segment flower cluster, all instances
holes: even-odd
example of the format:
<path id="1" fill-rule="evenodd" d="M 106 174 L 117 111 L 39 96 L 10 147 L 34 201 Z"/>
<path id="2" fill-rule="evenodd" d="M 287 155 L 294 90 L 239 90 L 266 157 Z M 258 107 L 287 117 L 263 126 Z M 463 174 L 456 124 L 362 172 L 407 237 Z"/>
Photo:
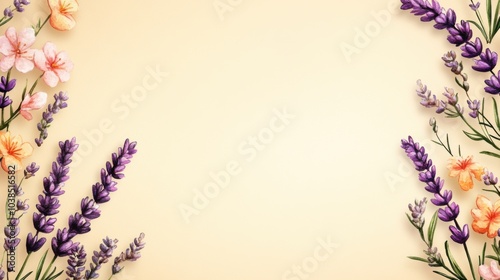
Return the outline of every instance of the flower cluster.
<path id="1" fill-rule="evenodd" d="M 500 156 L 500 115 L 496 98 L 488 99 L 475 96 L 471 90 L 475 81 L 470 80 L 455 51 L 459 48 L 462 58 L 473 59 L 472 70 L 482 73 L 491 73 L 490 77 L 484 81 L 484 92 L 487 96 L 493 94 L 500 94 L 500 70 L 497 74 L 495 69 L 498 63 L 498 55 L 489 44 L 500 29 L 500 1 L 494 5 L 491 0 L 486 2 L 487 21 L 483 20 L 480 2 L 470 1 L 469 6 L 478 19 L 458 20 L 454 9 L 445 9 L 435 0 L 401 0 L 401 10 L 407 10 L 419 17 L 422 22 L 434 22 L 434 28 L 448 31 L 447 41 L 455 47 L 440 58 L 455 77 L 456 89 L 445 85 L 442 97 L 438 98 L 421 80 L 417 81 L 416 93 L 420 100 L 420 105 L 434 110 L 436 114 L 455 120 L 465 127 L 461 129 L 466 137 L 474 143 L 483 142 L 488 146 L 486 150 L 480 146 L 452 145 L 448 134 L 439 131 L 436 117 L 431 117 L 429 123 L 435 138 L 433 142 L 445 150 L 449 157 L 446 167 L 450 172 L 446 176 L 457 179 L 448 181 L 449 188 L 444 190 L 444 180 L 437 176 L 436 165 L 429 159 L 425 149 L 410 137 L 403 139 L 401 145 L 419 173 L 417 178 L 425 184 L 425 190 L 431 194 L 430 201 L 437 208 L 426 229 L 426 197 L 408 206 L 409 212 L 407 216 L 411 225 L 417 229 L 420 237 L 425 244 L 424 257 L 413 256 L 409 258 L 427 263 L 429 266 L 442 269 L 432 271 L 443 278 L 463 280 L 471 279 L 500 280 L 500 242 L 496 242 L 500 234 L 500 199 L 493 200 L 485 193 L 500 196 L 500 187 L 492 169 L 487 169 L 476 161 L 474 155 L 463 156 L 461 151 L 479 149 L 480 156 L 489 156 L 498 160 Z M 434 232 L 441 223 L 452 223 L 447 225 L 451 235 L 444 243 L 444 248 L 439 249 L 433 243 Z M 461 244 L 469 271 L 465 272 L 454 257 L 448 241 Z M 479 248 L 470 248 L 468 241 L 480 234 L 492 239 L 493 254 L 487 253 L 487 242 Z M 452 202 L 453 193 L 464 191 L 464 195 L 459 197 L 470 201 L 463 205 L 457 198 Z M 474 38 L 471 25 L 475 26 L 480 32 L 480 36 Z M 483 190 L 476 189 L 476 185 L 483 185 Z M 438 252 L 444 249 L 446 258 Z"/>
<path id="2" fill-rule="evenodd" d="M 36 117 L 37 110 L 43 110 L 40 121 L 36 125 L 39 135 L 33 142 L 40 148 L 48 136 L 48 129 L 53 123 L 55 115 L 68 106 L 69 96 L 66 91 L 59 90 L 53 95 L 54 101 L 46 106 L 48 94 L 36 88 L 43 82 L 48 88 L 53 89 L 70 80 L 70 74 L 74 66 L 67 53 L 59 50 L 53 41 L 42 41 L 40 33 L 47 23 L 55 30 L 66 31 L 73 29 L 76 25 L 75 13 L 80 9 L 77 0 L 45 0 L 50 13 L 31 27 L 19 29 L 7 25 L 0 36 L 0 101 L 0 165 L 5 172 L 7 179 L 5 211 L 3 257 L 0 262 L 0 279 L 24 279 L 51 280 L 63 278 L 68 279 L 98 279 L 105 264 L 109 262 L 107 279 L 111 279 L 122 270 L 125 261 L 135 261 L 141 257 L 140 251 L 145 247 L 144 233 L 139 234 L 125 251 L 115 256 L 114 262 L 112 261 L 118 240 L 106 237 L 92 255 L 87 256 L 82 236 L 91 231 L 91 223 L 101 216 L 101 206 L 111 200 L 111 194 L 118 190 L 116 182 L 124 178 L 124 171 L 136 152 L 136 142 L 126 139 L 117 152 L 112 153 L 110 159 L 99 172 L 100 181 L 88 187 L 88 194 L 79 201 L 80 209 L 76 213 L 61 217 L 62 213 L 63 195 L 72 188 L 68 185 L 70 167 L 73 155 L 79 147 L 76 138 L 59 142 L 59 153 L 51 165 L 47 176 L 40 179 L 41 192 L 31 209 L 27 199 L 21 199 L 24 193 L 22 184 L 36 175 L 40 167 L 34 161 L 23 168 L 23 162 L 33 154 L 35 149 L 30 141 L 25 141 L 22 136 L 13 133 L 17 117 L 21 116 L 24 125 Z M 4 16 L 0 20 L 0 27 L 4 26 L 14 17 L 31 7 L 29 0 L 13 0 L 10 5 L 4 8 Z M 20 229 L 23 216 L 31 216 L 33 230 Z M 15 260 L 20 249 L 25 249 L 26 255 L 20 266 Z M 57 262 L 58 260 L 66 263 L 66 275 Z M 67 220 L 67 226 L 58 226 L 61 219 Z M 36 271 L 28 271 L 31 267 L 36 267 Z M 33 81 L 29 81 L 31 77 L 38 77 Z M 28 265 L 32 260 L 35 265 Z"/>

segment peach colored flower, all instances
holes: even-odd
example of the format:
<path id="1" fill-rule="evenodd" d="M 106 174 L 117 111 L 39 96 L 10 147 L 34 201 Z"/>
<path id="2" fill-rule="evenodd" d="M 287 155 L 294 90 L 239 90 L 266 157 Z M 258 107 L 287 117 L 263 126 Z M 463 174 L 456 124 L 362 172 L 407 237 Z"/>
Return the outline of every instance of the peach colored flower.
<path id="1" fill-rule="evenodd" d="M 486 233 L 489 238 L 495 238 L 498 234 L 498 230 L 500 227 L 500 200 L 497 200 L 494 205 L 488 198 L 481 195 L 477 195 L 476 204 L 477 208 L 471 210 L 471 214 L 473 218 L 472 226 L 473 230 L 481 234 Z"/>
<path id="2" fill-rule="evenodd" d="M 73 63 L 68 59 L 67 54 L 63 51 L 57 52 L 55 45 L 52 43 L 48 42 L 44 45 L 43 50 L 36 50 L 34 54 L 34 60 L 36 67 L 45 72 L 44 73 L 42 78 L 47 85 L 51 87 L 55 87 L 59 81 L 64 82 L 68 81 L 70 77 L 70 72 L 73 68 Z"/>
<path id="3" fill-rule="evenodd" d="M 0 52 L 3 56 L 0 60 L 0 69 L 2 72 L 6 72 L 15 65 L 16 69 L 21 72 L 25 73 L 30 71 L 34 68 L 33 57 L 34 50 L 29 48 L 35 43 L 35 31 L 31 28 L 24 29 L 18 34 L 13 26 L 6 29 L 5 36 L 0 36 Z"/>
<path id="4" fill-rule="evenodd" d="M 32 119 L 32 114 L 28 111 L 39 109 L 45 105 L 47 100 L 47 94 L 44 92 L 37 92 L 31 96 L 27 94 L 21 104 L 20 113 L 25 119 L 30 120 Z"/>
<path id="5" fill-rule="evenodd" d="M 500 280 L 500 269 L 498 265 L 498 261 L 492 260 L 490 264 L 490 266 L 486 265 L 480 265 L 479 268 L 479 273 L 481 277 L 485 280 Z"/>
<path id="6" fill-rule="evenodd" d="M 474 162 L 472 156 L 468 156 L 466 159 L 460 158 L 453 158 L 449 160 L 447 167 L 450 171 L 449 176 L 454 177 L 459 176 L 459 184 L 462 190 L 467 191 L 473 188 L 474 183 L 472 178 L 474 177 L 481 182 L 481 177 L 484 173 L 484 168 L 478 164 Z"/>
<path id="7" fill-rule="evenodd" d="M 62 31 L 66 31 L 72 29 L 76 24 L 76 22 L 72 15 L 74 13 L 77 11 L 79 6 L 77 0 L 48 0 L 48 4 L 50 8 L 51 12 L 50 18 L 49 22 L 54 29 Z"/>
<path id="8" fill-rule="evenodd" d="M 18 135 L 12 138 L 10 132 L 0 131 L 0 150 L 1 162 L 1 166 L 7 173 L 9 170 L 9 166 L 14 166 L 16 171 L 21 169 L 22 165 L 21 160 L 31 155 L 33 151 L 33 147 L 27 142 L 23 142 L 22 137 Z"/>

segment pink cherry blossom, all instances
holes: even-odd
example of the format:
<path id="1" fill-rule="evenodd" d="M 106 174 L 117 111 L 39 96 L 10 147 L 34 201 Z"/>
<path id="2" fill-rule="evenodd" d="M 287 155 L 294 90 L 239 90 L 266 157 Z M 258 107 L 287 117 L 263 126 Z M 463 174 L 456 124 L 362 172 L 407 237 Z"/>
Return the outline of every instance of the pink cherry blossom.
<path id="1" fill-rule="evenodd" d="M 35 31 L 31 28 L 24 29 L 18 34 L 14 27 L 9 27 L 5 33 L 5 36 L 0 36 L 0 53 L 4 55 L 0 60 L 0 69 L 2 72 L 6 72 L 15 65 L 16 69 L 21 72 L 24 73 L 31 71 L 34 67 L 33 58 L 34 50 L 29 48 L 35 43 Z"/>
<path id="2" fill-rule="evenodd" d="M 479 272 L 480 276 L 486 280 L 500 280 L 500 269 L 497 261 L 491 261 L 490 266 L 486 265 L 483 265 L 479 266 Z"/>
<path id="3" fill-rule="evenodd" d="M 56 46 L 52 43 L 48 42 L 44 45 L 43 50 L 36 50 L 34 54 L 34 62 L 37 68 L 44 71 L 42 78 L 47 85 L 51 87 L 55 87 L 59 82 L 65 82 L 69 80 L 70 76 L 69 72 L 73 69 L 73 64 L 68 58 L 67 54 L 62 51 L 57 53 Z"/>
<path id="4" fill-rule="evenodd" d="M 30 111 L 39 109 L 45 105 L 47 100 L 47 94 L 44 92 L 37 92 L 31 96 L 27 94 L 21 104 L 20 114 L 27 120 L 31 120 L 32 118 Z"/>

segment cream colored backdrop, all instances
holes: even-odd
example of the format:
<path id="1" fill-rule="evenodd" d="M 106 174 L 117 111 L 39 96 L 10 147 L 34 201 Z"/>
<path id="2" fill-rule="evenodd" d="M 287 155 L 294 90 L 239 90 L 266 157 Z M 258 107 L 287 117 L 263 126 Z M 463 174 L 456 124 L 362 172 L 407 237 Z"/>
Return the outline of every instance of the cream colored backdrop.
<path id="1" fill-rule="evenodd" d="M 427 195 L 400 147 L 400 140 L 410 134 L 428 146 L 434 161 L 443 165 L 447 158 L 445 151 L 429 144 L 432 137 L 427 122 L 432 113 L 419 107 L 414 82 L 421 77 L 437 95 L 446 86 L 453 86 L 453 78 L 442 64 L 441 55 L 454 47 L 446 42 L 446 32 L 435 30 L 407 12 L 401 12 L 397 0 L 349 1 L 267 1 L 259 0 L 153 1 L 81 1 L 76 17 L 77 27 L 63 35 L 47 28 L 40 34 L 56 41 L 59 48 L 67 51 L 75 65 L 71 80 L 58 88 L 70 92 L 69 108 L 57 115 L 46 142 L 33 156 L 44 165 L 37 180 L 46 175 L 59 141 L 76 136 L 81 145 L 72 169 L 62 210 L 69 214 L 77 209 L 80 197 L 90 194 L 90 186 L 99 179 L 99 170 L 126 137 L 138 142 L 138 151 L 109 203 L 102 205 L 102 217 L 94 221 L 92 231 L 78 240 L 89 245 L 89 254 L 104 236 L 119 238 L 121 251 L 140 232 L 145 232 L 147 245 L 139 262 L 128 264 L 118 280 L 167 279 L 189 280 L 202 279 L 234 280 L 367 279 L 438 279 L 426 265 L 406 259 L 408 255 L 422 255 L 423 245 L 404 215 L 409 202 Z M 471 17 L 466 1 L 441 1 L 442 6 L 458 8 L 459 17 Z M 35 0 L 28 9 L 46 11 L 45 1 Z M 463 220 L 468 223 L 468 212 L 473 203 L 472 198 L 469 205 L 463 205 Z M 473 86 L 479 91 L 482 87 L 481 76 Z M 440 120 L 442 129 L 454 125 Z M 443 231 L 440 242 L 449 235 Z M 101 274 L 110 275 L 106 266 Z M 19 21 L 19 26 L 33 22 Z M 41 186 L 32 182 L 33 190 Z M 61 227 L 66 222 L 61 214 Z"/>

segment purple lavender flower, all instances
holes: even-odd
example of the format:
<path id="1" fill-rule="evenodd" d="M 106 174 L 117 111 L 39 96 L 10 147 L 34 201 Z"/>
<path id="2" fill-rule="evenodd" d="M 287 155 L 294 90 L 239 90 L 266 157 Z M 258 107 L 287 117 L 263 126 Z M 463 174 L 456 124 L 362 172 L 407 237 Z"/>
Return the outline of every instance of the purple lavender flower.
<path id="1" fill-rule="evenodd" d="M 496 52 L 492 52 L 488 47 L 485 52 L 481 53 L 480 58 L 481 59 L 475 60 L 475 65 L 471 67 L 476 71 L 483 72 L 488 72 L 492 70 L 496 66 L 498 58 L 498 56 Z"/>
<path id="2" fill-rule="evenodd" d="M 408 207 L 411 212 L 411 216 L 412 220 L 411 219 L 412 224 L 419 228 L 423 226 L 425 219 L 422 217 L 425 211 L 426 207 L 427 199 L 425 198 L 419 201 L 415 200 L 415 205 L 409 204 Z"/>
<path id="3" fill-rule="evenodd" d="M 29 233 L 26 240 L 26 248 L 28 253 L 37 251 L 45 244 L 46 240 L 47 239 L 43 237 L 39 239 L 37 235 L 33 236 L 32 233 Z"/>
<path id="4" fill-rule="evenodd" d="M 12 18 L 13 16 L 13 12 L 11 8 L 9 7 L 8 7 L 4 9 L 4 17 L 8 18 Z"/>
<path id="5" fill-rule="evenodd" d="M 475 3 L 477 4 L 469 4 L 469 6 L 473 11 L 477 11 L 478 10 L 480 6 L 480 2 Z"/>
<path id="6" fill-rule="evenodd" d="M 439 206 L 445 206 L 449 204 L 452 198 L 452 192 L 448 190 L 444 190 L 443 194 L 438 193 L 434 193 L 434 198 L 430 200 L 434 205 Z"/>
<path id="7" fill-rule="evenodd" d="M 485 80 L 487 87 L 484 88 L 485 91 L 491 94 L 496 94 L 500 93 L 500 80 L 499 78 L 500 74 L 500 70 L 497 75 L 493 74 L 490 78 L 489 80 Z"/>
<path id="8" fill-rule="evenodd" d="M 112 267 L 112 273 L 113 275 L 119 273 L 123 268 L 124 267 L 119 264 L 126 261 L 134 261 L 138 260 L 141 256 L 140 251 L 144 248 L 146 243 L 142 241 L 144 240 L 145 234 L 141 233 L 138 238 L 135 238 L 133 243 L 130 243 L 130 244 L 129 248 L 125 250 L 127 251 L 121 253 L 120 256 L 116 257 L 114 261 L 114 263 Z"/>
<path id="9" fill-rule="evenodd" d="M 468 105 L 471 112 L 469 112 L 469 115 L 473 118 L 477 118 L 479 111 L 479 110 L 481 106 L 481 101 L 477 100 L 472 100 L 474 101 L 467 100 Z"/>
<path id="10" fill-rule="evenodd" d="M 462 230 L 451 225 L 449 228 L 452 233 L 452 234 L 450 237 L 453 241 L 459 244 L 463 244 L 468 240 L 469 236 L 469 229 L 467 224 L 465 224 Z"/>
<path id="11" fill-rule="evenodd" d="M 431 200 L 437 206 L 445 206 L 442 208 L 438 209 L 438 218 L 444 222 L 454 221 L 458 229 L 458 223 L 456 220 L 459 214 L 459 207 L 455 202 L 450 202 L 452 194 L 451 191 L 445 191 L 441 193 L 444 182 L 440 177 L 436 177 L 436 167 L 432 164 L 432 160 L 429 159 L 424 147 L 422 147 L 417 143 L 413 139 L 410 135 L 407 140 L 402 138 L 402 144 L 401 146 L 405 151 L 408 157 L 413 161 L 415 169 L 419 172 L 419 180 L 426 184 L 425 189 L 434 194 L 435 198 Z M 452 238 L 455 242 L 460 241 L 459 243 L 465 243 L 468 237 L 468 233 L 462 232 L 464 235 L 459 235 L 452 230 Z M 445 201 L 447 201 L 447 205 L 443 205 Z"/>
<path id="12" fill-rule="evenodd" d="M 122 147 L 118 148 L 118 153 L 112 153 L 112 158 L 111 162 L 106 162 L 106 169 L 101 169 L 101 182 L 94 184 L 92 188 L 93 196 L 93 200 L 87 197 L 82 199 L 81 206 L 82 214 L 78 213 L 69 217 L 69 229 L 64 228 L 62 233 L 56 237 L 52 238 L 52 248 L 56 256 L 62 256 L 69 252 L 64 246 L 69 243 L 74 236 L 86 233 L 90 231 L 90 220 L 99 217 L 100 213 L 98 209 L 97 205 L 111 200 L 109 194 L 117 190 L 116 185 L 117 183 L 112 179 L 120 179 L 124 177 L 123 170 L 124 172 L 126 166 L 137 151 L 135 148 L 137 143 L 135 142 L 131 142 L 127 138 Z"/>
<path id="13" fill-rule="evenodd" d="M 443 94 L 447 99 L 449 105 L 455 106 L 457 104 L 458 100 L 457 95 L 452 88 L 446 88 L 445 86 L 445 92 Z"/>
<path id="14" fill-rule="evenodd" d="M 455 12 L 451 9 L 447 9 L 449 10 L 445 13 L 441 13 L 434 19 L 436 23 L 434 26 L 435 28 L 440 30 L 441 29 L 453 28 L 455 26 L 456 20 L 456 16 Z"/>
<path id="15" fill-rule="evenodd" d="M 14 2 L 13 3 L 16 9 L 16 11 L 21 12 L 25 11 L 24 10 L 24 7 L 22 7 L 31 3 L 27 0 L 14 0 Z"/>
<path id="16" fill-rule="evenodd" d="M 42 117 L 41 121 L 37 125 L 38 132 L 40 130 L 39 138 L 35 139 L 35 143 L 40 147 L 43 143 L 43 142 L 48 136 L 48 128 L 53 121 L 53 115 L 58 114 L 59 110 L 63 109 L 67 107 L 67 103 L 66 102 L 69 98 L 66 93 L 62 91 L 54 95 L 54 100 L 55 100 L 53 104 L 49 104 L 46 111 L 42 113 Z"/>
<path id="17" fill-rule="evenodd" d="M 94 251 L 92 259 L 92 263 L 90 265 L 90 270 L 85 271 L 85 279 L 97 279 L 100 275 L 96 272 L 101 268 L 102 264 L 107 263 L 110 258 L 112 257 L 113 251 L 117 247 L 116 244 L 119 241 L 116 239 L 113 240 L 108 237 L 106 237 L 100 245 L 99 251 Z"/>
<path id="18" fill-rule="evenodd" d="M 482 51 L 482 44 L 480 39 L 476 37 L 476 39 L 474 43 L 471 41 L 468 42 L 461 46 L 461 50 L 463 51 L 461 55 L 464 57 L 468 58 L 472 58 L 476 57 L 480 55 Z"/>
<path id="19" fill-rule="evenodd" d="M 0 91 L 2 94 L 0 98 L 0 108 L 4 108 L 8 106 L 12 103 L 12 100 L 7 95 L 8 91 L 9 92 L 14 88 L 16 84 L 16 79 L 8 80 L 5 76 L 1 76 L 0 79 Z"/>
<path id="20" fill-rule="evenodd" d="M 83 246 L 78 246 L 74 251 L 69 257 L 67 263 L 68 261 L 68 264 L 66 274 L 73 280 L 81 280 L 88 279 L 90 278 L 85 278 L 84 272 L 85 268 L 86 258 L 86 253 Z"/>
<path id="21" fill-rule="evenodd" d="M 60 257 L 68 256 L 74 253 L 77 248 L 78 248 L 79 244 L 78 242 L 74 242 L 71 240 L 75 235 L 74 233 L 70 233 L 65 227 L 63 230 L 58 230 L 56 235 L 57 236 L 52 238 L 51 246 L 55 256 Z"/>
<path id="22" fill-rule="evenodd" d="M 74 137 L 71 141 L 67 140 L 64 142 L 60 141 L 59 144 L 60 151 L 55 162 L 52 163 L 52 169 L 48 177 L 43 178 L 43 194 L 38 196 L 39 203 L 36 207 L 40 213 L 33 213 L 33 223 L 37 232 L 34 237 L 30 232 L 31 238 L 27 238 L 27 252 L 30 253 L 39 249 L 45 241 L 45 239 L 37 239 L 38 232 L 49 233 L 53 231 L 56 218 L 48 218 L 58 213 L 60 204 L 57 197 L 63 194 L 64 192 L 62 188 L 68 179 L 69 167 L 73 153 L 77 150 L 78 146 Z"/>
<path id="23" fill-rule="evenodd" d="M 31 177 L 35 176 L 36 172 L 39 170 L 40 166 L 39 166 L 34 162 L 33 162 L 25 168 L 24 173 L 25 178 L 28 179 Z"/>
<path id="24" fill-rule="evenodd" d="M 491 172 L 487 171 L 483 176 L 483 181 L 485 185 L 496 185 L 498 182 L 498 178 Z"/>
<path id="25" fill-rule="evenodd" d="M 461 20 L 461 22 L 457 23 L 455 27 L 449 28 L 447 29 L 450 35 L 449 35 L 447 39 L 451 44 L 455 44 L 457 47 L 465 43 L 471 39 L 472 37 L 472 31 L 470 27 L 470 25 L 467 21 Z"/>

